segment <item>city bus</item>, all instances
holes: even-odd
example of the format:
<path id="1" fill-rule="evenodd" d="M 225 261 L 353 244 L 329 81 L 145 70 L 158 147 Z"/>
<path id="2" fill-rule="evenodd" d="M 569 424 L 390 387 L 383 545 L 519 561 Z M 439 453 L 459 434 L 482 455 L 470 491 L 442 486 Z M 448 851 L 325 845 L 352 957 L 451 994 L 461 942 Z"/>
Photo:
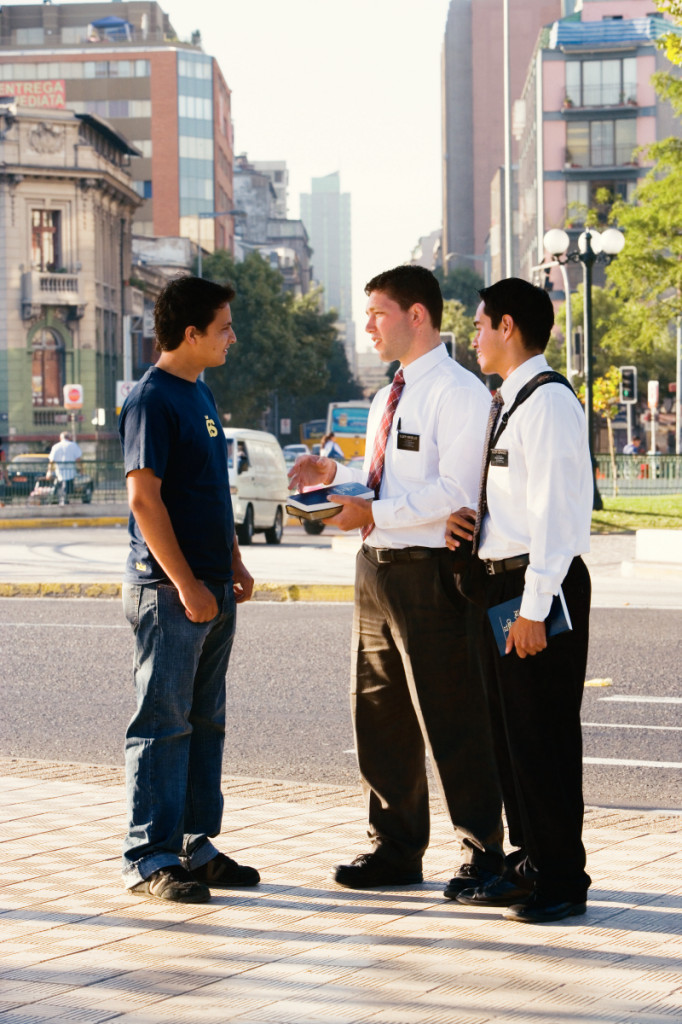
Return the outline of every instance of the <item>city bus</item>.
<path id="1" fill-rule="evenodd" d="M 343 451 L 347 459 L 357 456 L 363 456 L 365 452 L 365 440 L 370 402 L 365 400 L 353 400 L 344 402 L 334 402 L 329 404 L 327 418 L 327 433 L 334 433 L 335 439 Z"/>

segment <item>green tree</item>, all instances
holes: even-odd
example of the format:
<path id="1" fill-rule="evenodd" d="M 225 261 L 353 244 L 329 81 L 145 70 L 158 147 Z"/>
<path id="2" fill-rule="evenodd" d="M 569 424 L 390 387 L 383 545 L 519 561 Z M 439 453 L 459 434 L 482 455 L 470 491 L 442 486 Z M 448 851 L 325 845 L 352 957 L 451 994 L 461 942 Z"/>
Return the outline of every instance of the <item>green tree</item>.
<path id="1" fill-rule="evenodd" d="M 475 331 L 472 320 L 472 314 L 468 313 L 466 308 L 462 302 L 456 299 L 448 299 L 444 301 L 443 319 L 441 328 L 443 332 L 451 331 L 455 337 L 455 357 L 460 364 L 480 377 L 480 372 L 472 344 Z"/>
<path id="2" fill-rule="evenodd" d="M 613 427 L 613 421 L 619 412 L 620 384 L 620 372 L 618 367 L 611 365 L 603 375 L 594 379 L 592 384 L 593 410 L 605 419 L 607 427 L 609 449 L 613 487 L 613 497 L 617 496 L 617 476 Z M 583 383 L 578 392 L 578 396 L 583 405 L 585 401 L 585 388 Z"/>
<path id="3" fill-rule="evenodd" d="M 604 337 L 604 344 L 641 368 L 640 376 L 668 380 L 674 379 L 674 347 L 672 324 L 682 312 L 682 225 L 679 218 L 682 205 L 682 138 L 673 136 L 653 144 L 644 150 L 645 157 L 653 162 L 653 166 L 638 186 L 633 202 L 617 201 L 612 208 L 611 218 L 626 234 L 626 244 L 621 254 L 608 268 L 608 281 L 616 290 L 623 303 L 621 315 Z M 659 95 L 670 102 L 676 115 L 682 115 L 682 81 L 670 74 L 658 72 L 653 78 Z M 663 42 L 668 56 L 674 63 L 682 64 L 682 42 L 679 33 L 669 34 Z M 678 0 L 658 0 L 657 6 L 678 19 L 682 18 L 682 3 Z"/>
<path id="4" fill-rule="evenodd" d="M 476 271 L 469 267 L 461 265 L 454 267 L 446 276 L 441 267 L 437 268 L 434 273 L 440 283 L 443 296 L 445 300 L 457 300 L 463 305 L 468 316 L 473 316 L 480 301 L 478 292 L 484 285 L 483 279 Z"/>

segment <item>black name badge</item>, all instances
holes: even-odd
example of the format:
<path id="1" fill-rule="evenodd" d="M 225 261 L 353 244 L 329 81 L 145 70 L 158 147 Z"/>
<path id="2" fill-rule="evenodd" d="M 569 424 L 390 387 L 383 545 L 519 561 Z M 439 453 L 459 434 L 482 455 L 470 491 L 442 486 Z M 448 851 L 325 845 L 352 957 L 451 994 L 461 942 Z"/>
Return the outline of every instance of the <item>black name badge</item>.
<path id="1" fill-rule="evenodd" d="M 400 450 L 415 451 L 419 451 L 420 441 L 420 435 L 407 433 L 399 431 L 397 437 L 397 448 Z"/>
<path id="2" fill-rule="evenodd" d="M 490 462 L 490 466 L 499 467 L 508 467 L 508 450 L 494 449 L 491 451 Z"/>

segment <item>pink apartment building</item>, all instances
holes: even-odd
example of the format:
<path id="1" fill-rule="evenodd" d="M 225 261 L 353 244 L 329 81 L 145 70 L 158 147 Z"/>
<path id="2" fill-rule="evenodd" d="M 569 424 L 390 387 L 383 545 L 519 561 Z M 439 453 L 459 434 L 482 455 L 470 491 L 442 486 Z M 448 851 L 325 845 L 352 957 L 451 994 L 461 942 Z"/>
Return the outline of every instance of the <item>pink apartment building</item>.
<path id="1" fill-rule="evenodd" d="M 565 227 L 574 242 L 583 228 L 584 210 L 598 205 L 606 222 L 609 204 L 598 204 L 606 189 L 613 196 L 629 197 L 649 166 L 637 148 L 681 132 L 669 105 L 660 101 L 651 82 L 653 72 L 671 67 L 656 42 L 672 25 L 653 12 L 650 0 L 583 0 L 582 10 L 575 15 L 558 21 L 542 32 L 532 60 L 521 99 L 514 106 L 514 130 L 519 144 L 517 229 L 519 274 L 530 279 L 533 267 L 544 261 L 543 235 L 550 227 Z M 580 278 L 580 268 L 573 267 L 573 288 Z M 555 271 L 557 290 L 561 288 L 559 273 Z"/>

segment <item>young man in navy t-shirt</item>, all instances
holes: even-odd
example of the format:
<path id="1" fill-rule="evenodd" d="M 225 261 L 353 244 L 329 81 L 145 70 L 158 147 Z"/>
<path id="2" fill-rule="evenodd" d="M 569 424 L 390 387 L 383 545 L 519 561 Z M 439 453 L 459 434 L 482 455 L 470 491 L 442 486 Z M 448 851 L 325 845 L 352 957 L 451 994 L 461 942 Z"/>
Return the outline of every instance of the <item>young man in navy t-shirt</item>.
<path id="1" fill-rule="evenodd" d="M 129 526 L 131 541 L 123 588 L 124 611 L 135 633 L 134 673 L 138 706 L 126 733 L 128 829 L 123 852 L 123 874 L 126 887 L 136 894 L 180 902 L 204 902 L 211 898 L 209 886 L 228 887 L 258 884 L 259 873 L 221 854 L 209 839 L 220 833 L 223 803 L 220 785 L 225 725 L 225 677 L 235 629 L 235 605 L 252 597 L 253 580 L 243 564 L 235 536 L 228 477 L 226 443 L 212 393 L 199 377 L 207 367 L 222 366 L 235 337 L 229 305 L 235 295 L 233 288 L 186 276 L 170 283 L 159 296 L 154 313 L 159 360 L 136 385 L 123 406 L 119 424 L 131 514 Z"/>

